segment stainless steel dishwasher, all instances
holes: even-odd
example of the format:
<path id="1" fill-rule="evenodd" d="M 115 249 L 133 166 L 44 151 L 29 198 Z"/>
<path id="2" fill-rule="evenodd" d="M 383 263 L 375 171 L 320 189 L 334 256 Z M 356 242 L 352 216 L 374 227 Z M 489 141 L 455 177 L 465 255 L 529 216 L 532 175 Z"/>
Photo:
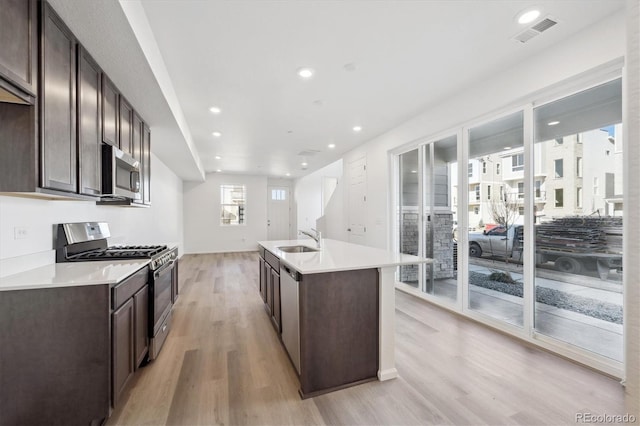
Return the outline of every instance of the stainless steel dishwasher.
<path id="1" fill-rule="evenodd" d="M 298 272 L 284 265 L 281 265 L 280 274 L 281 310 L 282 332 L 282 340 L 299 375 L 300 373 L 300 345 L 299 322 L 299 276 Z"/>

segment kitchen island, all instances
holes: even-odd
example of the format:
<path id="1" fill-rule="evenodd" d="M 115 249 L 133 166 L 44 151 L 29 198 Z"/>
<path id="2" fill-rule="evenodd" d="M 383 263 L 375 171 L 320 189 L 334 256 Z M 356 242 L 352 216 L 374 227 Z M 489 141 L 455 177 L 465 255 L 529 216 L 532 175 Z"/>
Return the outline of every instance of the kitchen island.
<path id="1" fill-rule="evenodd" d="M 260 252 L 260 290 L 267 311 L 299 376 L 301 397 L 306 398 L 376 379 L 383 381 L 398 377 L 394 359 L 395 343 L 395 274 L 397 266 L 432 262 L 428 259 L 324 238 L 319 249 L 313 240 L 258 241 Z"/>

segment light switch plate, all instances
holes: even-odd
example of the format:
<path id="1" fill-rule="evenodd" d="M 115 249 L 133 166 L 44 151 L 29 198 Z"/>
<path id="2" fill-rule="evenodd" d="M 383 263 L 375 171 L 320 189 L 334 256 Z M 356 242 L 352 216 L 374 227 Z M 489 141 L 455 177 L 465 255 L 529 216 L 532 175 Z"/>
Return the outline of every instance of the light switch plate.
<path id="1" fill-rule="evenodd" d="M 26 239 L 28 236 L 28 229 L 25 227 L 15 227 L 14 230 L 14 239 Z"/>

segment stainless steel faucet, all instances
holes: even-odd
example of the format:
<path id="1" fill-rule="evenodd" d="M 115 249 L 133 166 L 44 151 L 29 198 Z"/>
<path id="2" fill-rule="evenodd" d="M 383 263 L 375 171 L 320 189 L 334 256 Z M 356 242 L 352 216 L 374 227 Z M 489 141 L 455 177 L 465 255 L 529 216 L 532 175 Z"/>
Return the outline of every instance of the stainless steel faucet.
<path id="1" fill-rule="evenodd" d="M 308 236 L 316 241 L 317 245 L 317 248 L 321 248 L 321 241 L 322 237 L 321 232 L 316 230 L 316 229 L 311 228 L 311 230 L 316 234 L 313 234 L 307 231 L 301 230 L 299 230 L 299 234 L 303 234 Z"/>

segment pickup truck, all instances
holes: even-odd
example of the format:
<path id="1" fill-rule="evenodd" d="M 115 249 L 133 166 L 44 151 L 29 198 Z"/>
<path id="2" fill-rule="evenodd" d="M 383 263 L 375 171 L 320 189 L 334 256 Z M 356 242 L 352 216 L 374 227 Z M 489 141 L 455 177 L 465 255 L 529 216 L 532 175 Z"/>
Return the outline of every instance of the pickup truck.
<path id="1" fill-rule="evenodd" d="M 611 269 L 616 269 L 619 273 L 622 269 L 622 255 L 618 253 L 594 252 L 582 252 L 572 251 L 571 247 L 561 249 L 536 248 L 536 264 L 541 265 L 552 261 L 555 269 L 562 272 L 576 274 L 588 271 L 597 271 L 601 279 L 606 279 Z M 499 226 L 485 232 L 469 232 L 469 257 L 475 257 L 487 256 L 507 259 L 511 262 L 522 263 L 523 245 L 523 225 L 515 225 L 508 228 Z"/>

